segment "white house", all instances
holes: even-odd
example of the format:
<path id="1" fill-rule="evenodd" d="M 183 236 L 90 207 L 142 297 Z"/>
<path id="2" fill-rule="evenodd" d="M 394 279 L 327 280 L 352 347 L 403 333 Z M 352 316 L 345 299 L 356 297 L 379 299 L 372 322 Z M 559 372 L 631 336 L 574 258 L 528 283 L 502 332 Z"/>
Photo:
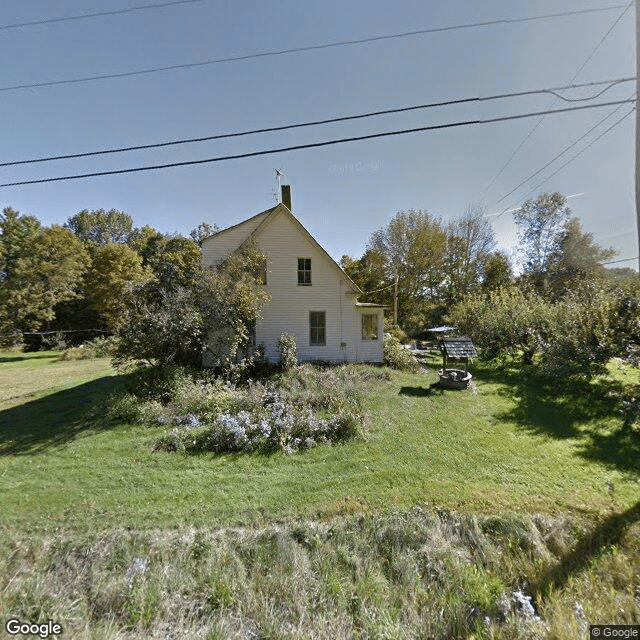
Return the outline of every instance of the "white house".
<path id="1" fill-rule="evenodd" d="M 204 266 L 214 266 L 246 242 L 254 241 L 267 258 L 266 281 L 264 285 L 272 298 L 262 309 L 262 317 L 255 328 L 255 343 L 264 345 L 268 360 L 277 362 L 279 358 L 277 346 L 281 333 L 286 332 L 295 335 L 299 361 L 320 360 L 334 362 L 383 362 L 383 306 L 357 302 L 357 296 L 363 292 L 318 243 L 291 212 L 289 186 L 283 186 L 283 203 L 206 238 L 201 246 Z"/>

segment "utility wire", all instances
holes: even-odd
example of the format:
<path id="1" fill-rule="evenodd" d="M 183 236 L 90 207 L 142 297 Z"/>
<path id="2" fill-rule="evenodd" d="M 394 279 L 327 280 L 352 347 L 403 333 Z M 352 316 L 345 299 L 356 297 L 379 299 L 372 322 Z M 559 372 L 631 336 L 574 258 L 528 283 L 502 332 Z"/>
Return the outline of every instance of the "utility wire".
<path id="1" fill-rule="evenodd" d="M 599 135 L 581 150 L 575 154 L 568 160 L 527 193 L 525 199 L 534 193 L 549 180 L 586 151 L 604 136 L 625 120 L 629 116 L 635 111 L 635 105 L 630 111 Z M 630 100 L 626 101 L 635 103 L 635 100 Z"/>
<path id="2" fill-rule="evenodd" d="M 499 204 L 525 184 L 541 173 L 563 155 L 585 138 L 597 128 L 605 121 L 621 109 L 623 105 L 619 105 L 612 111 L 606 115 L 585 133 L 566 147 L 542 167 L 521 182 L 508 193 L 498 200 L 495 205 Z M 634 94 L 628 98 L 631 99 Z"/>
<path id="3" fill-rule="evenodd" d="M 246 136 L 254 134 L 280 131 L 367 118 L 378 116 L 473 102 L 495 100 L 528 95 L 549 93 L 557 96 L 567 102 L 590 101 L 600 96 L 609 89 L 618 84 L 637 80 L 633 75 L 632 77 L 570 85 L 548 89 L 531 90 L 481 97 L 471 97 L 417 105 L 376 111 L 361 114 L 337 117 L 313 121 L 227 133 L 213 135 L 195 138 L 183 139 L 140 145 L 105 149 L 71 154 L 51 156 L 29 159 L 0 162 L 0 167 L 47 162 L 51 161 L 134 151 L 209 141 L 220 139 Z M 608 85 L 595 95 L 586 98 L 574 99 L 567 98 L 555 92 L 582 87 L 602 85 Z"/>
<path id="4" fill-rule="evenodd" d="M 549 180 L 565 167 L 572 162 L 610 131 L 627 118 L 635 109 L 635 105 L 630 111 L 595 138 L 591 142 L 543 180 L 526 194 L 520 201 L 523 202 Z M 513 207 L 508 207 L 498 214 L 491 214 L 490 217 L 498 218 L 509 211 L 513 210 Z M 596 127 L 618 110 L 621 107 L 618 107 L 599 122 Z M 620 103 L 620 106 L 625 103 L 636 102 L 632 98 Z M 574 145 L 572 144 L 560 153 L 554 160 Z M 591 133 L 592 129 L 586 133 Z M 575 142 L 580 142 L 581 138 Z"/>
<path id="5" fill-rule="evenodd" d="M 164 164 L 81 174 L 0 184 L 0 188 L 23 185 L 63 181 L 93 177 L 121 174 L 203 164 L 275 154 L 297 150 L 322 147 L 351 142 L 436 130 L 473 125 L 494 123 L 538 116 L 544 113 L 561 113 L 628 103 L 635 100 L 623 100 L 594 104 L 569 107 L 541 112 L 536 112 L 497 117 L 488 119 L 463 121 L 387 132 L 377 133 L 354 137 L 343 138 L 292 146 L 203 159 L 199 160 L 184 161 Z"/>
<path id="6" fill-rule="evenodd" d="M 636 257 L 611 261 L 600 263 L 603 265 L 614 264 L 628 261 L 637 260 L 639 256 L 636 256 Z"/>
<path id="7" fill-rule="evenodd" d="M 490 26 L 512 24 L 592 13 L 618 9 L 627 5 L 616 5 L 605 7 L 561 12 L 521 18 L 501 19 L 440 27 L 436 27 L 398 33 L 312 45 L 232 56 L 196 62 L 177 64 L 125 72 L 98 75 L 76 78 L 29 83 L 0 87 L 0 92 L 4 92 L 86 82 L 100 80 L 121 78 L 167 71 L 248 60 L 311 51 L 410 37 L 436 33 Z"/>
<path id="8" fill-rule="evenodd" d="M 4 25 L 0 25 L 0 30 L 7 30 L 39 25 L 86 19 L 127 13 L 176 5 L 196 3 L 197 2 L 202 2 L 205 0 L 174 0 L 174 1 L 130 7 L 125 9 L 99 12 L 47 19 Z"/>
<path id="9" fill-rule="evenodd" d="M 573 76 L 570 83 L 573 83 L 615 27 L 620 21 L 628 10 L 633 5 L 633 0 L 627 4 L 616 8 L 623 8 L 623 10 L 594 48 L 578 70 Z M 491 181 L 483 190 L 483 195 L 487 192 L 504 171 L 511 163 L 524 145 L 543 122 L 546 116 L 543 115 L 534 125 L 512 154 Z M 557 99 L 552 103 L 550 108 L 553 108 L 557 102 Z"/>

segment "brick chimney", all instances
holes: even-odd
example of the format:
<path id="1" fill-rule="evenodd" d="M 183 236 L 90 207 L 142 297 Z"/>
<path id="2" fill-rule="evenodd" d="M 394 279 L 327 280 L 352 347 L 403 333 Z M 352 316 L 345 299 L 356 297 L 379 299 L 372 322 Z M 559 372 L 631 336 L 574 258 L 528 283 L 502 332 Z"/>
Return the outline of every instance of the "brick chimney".
<path id="1" fill-rule="evenodd" d="M 281 185 L 281 201 L 290 211 L 292 210 L 291 197 L 291 189 L 290 185 Z"/>

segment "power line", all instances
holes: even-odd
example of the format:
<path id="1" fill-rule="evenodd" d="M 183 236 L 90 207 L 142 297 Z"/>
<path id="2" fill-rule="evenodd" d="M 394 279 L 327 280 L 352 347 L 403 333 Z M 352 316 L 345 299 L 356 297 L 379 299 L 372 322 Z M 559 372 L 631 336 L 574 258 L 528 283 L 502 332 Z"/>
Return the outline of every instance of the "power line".
<path id="1" fill-rule="evenodd" d="M 534 193 L 549 180 L 586 151 L 604 136 L 622 122 L 635 111 L 635 105 L 630 111 L 599 135 L 581 150 L 573 156 L 536 186 L 532 190 L 528 192 L 525 198 L 528 197 Z M 635 100 L 627 100 L 626 102 L 635 103 Z"/>
<path id="2" fill-rule="evenodd" d="M 618 107 L 605 116 L 600 120 L 589 130 L 566 147 L 559 153 L 542 167 L 522 181 L 508 193 L 498 200 L 493 206 L 495 206 L 499 204 L 525 184 L 538 175 L 552 164 L 559 158 L 581 141 L 586 137 L 604 122 L 622 108 L 622 105 L 618 105 Z M 629 99 L 633 98 L 632 94 Z"/>
<path id="3" fill-rule="evenodd" d="M 72 180 L 93 177 L 122 174 L 210 163 L 268 155 L 304 149 L 316 148 L 344 143 L 429 131 L 480 124 L 488 124 L 538 116 L 542 114 L 561 113 L 628 103 L 634 100 L 626 100 L 569 107 L 541 112 L 536 112 L 497 117 L 488 119 L 463 121 L 394 131 L 377 133 L 292 146 L 203 159 L 113 170 L 41 179 L 23 181 L 0 184 L 0 188 L 15 186 Z"/>
<path id="4" fill-rule="evenodd" d="M 483 190 L 483 195 L 490 189 L 498 178 L 511 163 L 524 145 L 543 122 L 546 116 L 543 115 L 533 126 L 509 158 L 490 182 Z M 633 5 L 633 0 L 627 4 L 617 7 L 624 9 L 608 30 L 596 45 L 589 55 L 578 70 L 573 76 L 570 83 L 573 83 L 606 39 L 628 10 Z M 557 103 L 557 99 L 551 105 L 551 109 Z"/>
<path id="5" fill-rule="evenodd" d="M 523 202 L 549 180 L 581 155 L 600 139 L 628 117 L 635 110 L 635 106 L 621 118 L 595 138 L 591 142 L 543 180 L 526 194 L 520 201 Z M 492 214 L 496 219 L 500 217 L 504 214 L 512 210 L 512 207 L 508 207 L 498 214 Z M 595 126 L 597 126 L 618 110 L 616 108 Z M 621 104 L 635 102 L 633 99 L 629 99 L 620 103 Z M 574 145 L 572 145 L 563 151 L 560 155 Z"/>
<path id="6" fill-rule="evenodd" d="M 219 134 L 195 138 L 183 139 L 133 146 L 104 149 L 93 151 L 20 160 L 1 162 L 0 167 L 47 162 L 57 160 L 78 158 L 157 148 L 245 136 L 254 134 L 280 131 L 367 118 L 444 106 L 448 106 L 472 102 L 486 101 L 546 93 L 556 95 L 568 102 L 588 101 L 595 99 L 617 84 L 635 81 L 635 76 L 623 78 L 591 82 L 558 87 L 507 93 L 481 97 L 471 97 L 389 109 L 371 112 L 292 124 Z M 595 95 L 586 98 L 572 99 L 559 95 L 557 91 L 593 86 L 603 85 L 608 85 Z"/>
<path id="7" fill-rule="evenodd" d="M 600 263 L 603 265 L 613 264 L 630 261 L 637 260 L 639 256 L 636 256 L 636 257 L 611 261 Z"/>
<path id="8" fill-rule="evenodd" d="M 97 17 L 108 16 L 165 7 L 169 6 L 194 3 L 201 2 L 205 0 L 174 0 L 174 1 L 130 7 L 125 9 L 99 12 L 47 19 L 4 25 L 0 25 L 0 30 L 6 30 L 22 28 L 32 26 L 93 18 Z"/>
<path id="9" fill-rule="evenodd" d="M 76 78 L 29 83 L 0 87 L 0 92 L 20 90 L 79 83 L 108 79 L 114 79 L 174 70 L 241 61 L 311 51 L 327 49 L 335 47 L 348 46 L 450 31 L 492 26 L 512 24 L 607 11 L 621 8 L 627 5 L 616 5 L 605 7 L 561 12 L 521 18 L 501 19 L 440 27 L 436 27 L 392 34 L 388 34 L 357 39 L 352 39 L 284 49 L 244 54 L 196 62 L 169 65 L 125 72 L 105 74 Z"/>

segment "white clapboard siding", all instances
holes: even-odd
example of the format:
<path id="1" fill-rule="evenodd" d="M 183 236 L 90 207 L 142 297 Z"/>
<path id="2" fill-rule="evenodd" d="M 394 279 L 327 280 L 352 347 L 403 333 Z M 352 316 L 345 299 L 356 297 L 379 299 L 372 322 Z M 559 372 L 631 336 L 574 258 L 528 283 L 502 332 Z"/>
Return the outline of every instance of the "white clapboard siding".
<path id="1" fill-rule="evenodd" d="M 239 247 L 257 228 L 272 210 L 272 208 L 256 215 L 251 218 L 233 226 L 223 230 L 205 239 L 202 244 L 202 258 L 204 266 L 214 266 Z"/>
<path id="2" fill-rule="evenodd" d="M 358 289 L 340 268 L 317 243 L 284 205 L 279 205 L 273 209 L 248 220 L 248 225 L 241 224 L 215 235 L 203 243 L 203 259 L 205 264 L 214 264 L 234 250 L 253 233 L 255 241 L 267 257 L 267 282 L 265 286 L 272 299 L 262 308 L 262 317 L 256 326 L 256 343 L 264 345 L 267 357 L 272 361 L 278 361 L 277 345 L 281 334 L 287 331 L 295 336 L 299 360 L 350 361 L 382 362 L 383 308 L 356 307 Z M 326 324 L 326 345 L 310 345 L 310 330 L 309 317 L 311 311 L 325 312 Z M 362 340 L 362 313 L 376 313 L 378 317 L 378 340 Z M 298 258 L 311 258 L 311 286 L 298 285 Z M 228 239 L 226 251 L 222 249 Z"/>

